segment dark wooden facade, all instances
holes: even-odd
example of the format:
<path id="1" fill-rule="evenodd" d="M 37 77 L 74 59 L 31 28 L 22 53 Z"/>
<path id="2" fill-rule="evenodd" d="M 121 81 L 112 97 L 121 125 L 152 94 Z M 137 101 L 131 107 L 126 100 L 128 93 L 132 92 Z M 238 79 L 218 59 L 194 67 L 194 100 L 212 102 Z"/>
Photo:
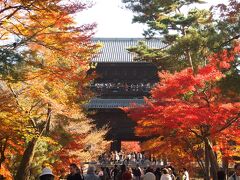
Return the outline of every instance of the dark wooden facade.
<path id="1" fill-rule="evenodd" d="M 104 43 L 104 47 L 100 53 L 100 57 L 96 57 L 91 61 L 95 64 L 95 68 L 91 70 L 91 72 L 95 71 L 98 77 L 92 82 L 91 87 L 92 91 L 95 93 L 96 97 L 91 100 L 86 106 L 90 112 L 92 111 L 96 113 L 89 113 L 89 117 L 93 118 L 98 128 L 107 125 L 110 129 L 107 135 L 107 139 L 113 140 L 112 149 L 116 150 L 120 150 L 120 141 L 142 141 L 143 137 L 137 137 L 134 133 L 135 122 L 128 118 L 125 112 L 120 108 L 129 106 L 133 103 L 140 105 L 144 103 L 143 98 L 145 96 L 149 96 L 149 92 L 154 85 L 158 80 L 157 69 L 153 64 L 145 62 L 135 62 L 132 55 L 127 51 L 127 47 L 136 45 L 140 39 L 96 39 L 99 41 Z M 153 42 L 149 42 L 150 45 L 160 48 L 162 45 L 158 39 Z"/>
<path id="2" fill-rule="evenodd" d="M 129 99 L 136 98 L 141 98 L 144 96 L 148 96 L 150 90 L 156 82 L 158 80 L 157 75 L 157 70 L 155 66 L 149 63 L 99 63 L 96 68 L 96 71 L 98 76 L 95 80 L 91 87 L 98 97 L 105 98 L 131 98 Z"/>

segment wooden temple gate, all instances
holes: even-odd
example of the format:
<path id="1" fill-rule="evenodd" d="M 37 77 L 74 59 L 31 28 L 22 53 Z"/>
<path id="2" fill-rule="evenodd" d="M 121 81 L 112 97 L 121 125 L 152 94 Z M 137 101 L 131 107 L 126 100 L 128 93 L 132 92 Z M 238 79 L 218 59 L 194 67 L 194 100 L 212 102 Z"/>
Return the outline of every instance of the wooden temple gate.
<path id="1" fill-rule="evenodd" d="M 141 137 L 137 137 L 134 133 L 135 122 L 128 118 L 121 108 L 122 107 L 129 107 L 132 103 L 140 105 L 144 103 L 143 96 L 149 96 L 149 92 L 156 82 L 158 82 L 157 67 L 151 63 L 142 61 L 135 61 L 133 53 L 128 52 L 127 48 L 136 46 L 138 42 L 144 40 L 146 44 L 152 48 L 161 48 L 164 46 L 160 39 L 147 40 L 136 38 L 96 38 L 92 41 L 103 43 L 103 47 L 97 56 L 92 59 L 90 73 L 95 72 L 97 73 L 97 78 L 91 83 L 91 89 L 95 94 L 96 96 L 90 100 L 86 107 L 89 112 L 95 111 L 95 113 L 89 113 L 89 117 L 93 119 L 98 127 L 101 127 L 107 125 L 110 129 L 107 135 L 107 139 L 113 140 L 111 150 L 121 150 L 121 141 L 141 141 L 145 139 Z"/>

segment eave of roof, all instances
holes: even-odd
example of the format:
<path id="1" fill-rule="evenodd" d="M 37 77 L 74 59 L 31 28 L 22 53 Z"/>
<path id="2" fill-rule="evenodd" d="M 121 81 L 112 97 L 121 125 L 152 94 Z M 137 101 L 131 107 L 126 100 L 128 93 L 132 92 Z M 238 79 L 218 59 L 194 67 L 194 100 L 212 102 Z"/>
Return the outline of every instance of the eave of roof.
<path id="1" fill-rule="evenodd" d="M 147 43 L 145 44 L 151 48 L 153 48 L 160 49 L 165 47 L 165 43 L 162 43 L 162 39 L 157 38 L 155 39 L 134 38 L 133 38 L 94 38 L 91 40 L 95 43 L 102 43 L 103 45 L 98 54 L 93 58 L 92 58 L 91 62 L 98 63 L 134 63 L 134 56 L 135 54 L 130 52 L 126 49 L 137 46 L 139 41 L 143 41 Z"/>
<path id="2" fill-rule="evenodd" d="M 145 104 L 144 99 L 107 99 L 93 98 L 95 99 L 91 99 L 85 106 L 85 108 L 90 109 L 109 109 L 125 107 L 130 107 L 134 105 L 141 105 Z"/>

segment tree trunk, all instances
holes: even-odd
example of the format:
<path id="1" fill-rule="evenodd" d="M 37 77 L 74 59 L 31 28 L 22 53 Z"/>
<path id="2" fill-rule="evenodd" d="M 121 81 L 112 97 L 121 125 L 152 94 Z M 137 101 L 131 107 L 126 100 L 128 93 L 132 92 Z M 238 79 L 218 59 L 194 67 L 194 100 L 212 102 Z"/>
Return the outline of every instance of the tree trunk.
<path id="1" fill-rule="evenodd" d="M 209 149 L 209 155 L 211 167 L 213 180 L 218 180 L 218 171 L 219 167 L 218 166 L 217 159 L 214 152 L 212 148 L 212 145 L 209 139 L 207 138 L 205 138 L 205 146 L 206 144 L 208 151 Z"/>
<path id="2" fill-rule="evenodd" d="M 206 171 L 205 176 L 205 180 L 210 180 L 210 164 L 209 149 L 208 147 L 205 142 L 205 173 Z"/>
<path id="3" fill-rule="evenodd" d="M 222 159 L 222 165 L 225 175 L 225 179 L 229 178 L 228 177 L 228 164 L 229 166 L 228 158 L 224 157 Z"/>
<path id="4" fill-rule="evenodd" d="M 15 179 L 18 180 L 28 180 L 30 176 L 30 172 L 29 169 L 34 156 L 35 150 L 37 143 L 38 139 L 43 135 L 44 131 L 46 134 L 49 133 L 49 129 L 51 117 L 51 106 L 52 105 L 48 104 L 48 110 L 47 115 L 46 122 L 39 135 L 31 140 L 28 144 L 28 145 L 24 152 L 21 162 L 17 171 L 17 173 Z"/>
<path id="5" fill-rule="evenodd" d="M 8 139 L 9 138 L 5 138 L 5 140 L 3 139 L 1 140 L 0 145 L 0 170 L 2 166 L 2 165 L 4 162 L 6 158 L 5 155 L 5 151 L 7 147 Z"/>
<path id="6" fill-rule="evenodd" d="M 194 73 L 195 70 L 193 64 L 191 55 L 190 51 L 185 52 L 187 53 L 187 58 L 189 62 L 190 67 L 191 67 Z"/>
<path id="7" fill-rule="evenodd" d="M 1 152 L 0 163 L 0 168 L 1 170 L 2 165 L 5 160 L 5 157 L 4 152 Z"/>
<path id="8" fill-rule="evenodd" d="M 204 177 L 206 177 L 207 171 L 206 173 L 206 168 L 204 167 L 206 167 L 204 163 L 205 161 L 204 162 L 201 158 L 201 154 L 200 156 L 199 152 L 195 152 L 194 148 L 193 147 L 193 146 L 190 141 L 186 138 L 186 139 L 183 140 L 185 141 L 188 148 L 191 152 L 191 153 L 196 160 L 198 164 L 201 169 L 201 170 L 204 174 Z M 207 180 L 209 179 L 204 179 Z"/>
<path id="9" fill-rule="evenodd" d="M 204 177 L 206 177 L 207 172 L 206 171 L 206 167 L 204 163 L 206 161 L 203 162 L 201 158 L 197 155 L 194 155 L 195 159 L 196 159 L 198 164 L 201 169 L 201 170 L 204 174 Z M 209 179 L 204 179 L 207 180 Z"/>
<path id="10" fill-rule="evenodd" d="M 189 64 L 193 71 L 194 73 L 195 71 L 195 69 L 194 68 L 192 59 L 190 50 L 189 49 L 185 51 L 186 56 L 188 60 Z M 185 36 L 187 36 L 187 33 L 185 28 L 183 26 L 182 34 Z"/>
<path id="11" fill-rule="evenodd" d="M 28 180 L 30 175 L 30 171 L 29 170 L 31 162 L 32 162 L 35 151 L 36 143 L 37 145 L 38 138 L 34 138 L 28 143 L 27 147 L 24 152 L 21 162 L 17 171 L 17 173 L 15 179 L 18 180 Z"/>

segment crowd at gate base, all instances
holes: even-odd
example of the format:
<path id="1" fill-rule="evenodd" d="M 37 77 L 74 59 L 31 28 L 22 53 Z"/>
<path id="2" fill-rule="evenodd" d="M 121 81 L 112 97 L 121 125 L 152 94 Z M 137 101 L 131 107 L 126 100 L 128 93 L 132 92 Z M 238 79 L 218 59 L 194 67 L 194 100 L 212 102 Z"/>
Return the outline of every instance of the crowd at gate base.
<path id="1" fill-rule="evenodd" d="M 42 173 L 38 176 L 40 180 L 91 180 L 190 180 L 188 170 L 184 167 L 179 167 L 175 168 L 171 165 L 163 165 L 160 161 L 155 158 L 148 157 L 143 154 L 145 153 L 133 153 L 113 152 L 111 153 L 105 153 L 99 157 L 98 162 L 86 163 L 86 167 L 78 167 L 78 165 L 73 163 L 69 165 L 69 173 L 62 170 L 56 175 L 54 175 L 51 169 L 43 165 Z M 227 180 L 240 180 L 240 163 L 236 163 L 234 167 L 234 173 Z M 218 176 L 218 180 L 226 180 L 226 175 L 224 171 L 219 171 Z M 190 179 L 195 179 L 194 177 Z"/>
<path id="2" fill-rule="evenodd" d="M 39 178 L 41 180 L 58 180 L 56 179 L 63 180 L 190 180 L 189 174 L 186 168 L 182 168 L 177 173 L 173 166 L 168 166 L 158 167 L 152 168 L 151 166 L 147 167 L 140 167 L 138 164 L 134 167 L 126 166 L 125 164 L 119 165 L 115 165 L 110 167 L 104 166 L 97 167 L 93 165 L 89 165 L 87 170 L 84 174 L 82 170 L 75 164 L 70 164 L 69 168 L 69 172 L 68 176 L 64 171 L 60 171 L 60 175 L 54 175 L 51 169 L 47 167 L 43 167 L 41 175 L 40 173 Z M 234 167 L 234 173 L 227 180 L 240 180 L 240 163 L 236 163 Z M 219 174 L 218 180 L 225 180 L 227 176 Z"/>
<path id="3" fill-rule="evenodd" d="M 148 167 L 142 168 L 138 165 L 134 167 L 126 166 L 125 164 L 119 165 L 115 165 L 112 167 L 96 167 L 92 165 L 89 165 L 86 173 L 82 173 L 84 172 L 75 164 L 70 164 L 69 169 L 70 174 L 66 175 L 63 171 L 58 177 L 54 176 L 50 168 L 45 167 L 40 175 L 39 179 L 42 180 L 52 180 L 56 179 L 65 180 L 189 180 L 189 176 L 188 171 L 184 168 L 177 174 L 176 172 L 175 174 L 175 169 L 171 166 L 161 167 L 163 168 L 157 167 L 156 168 Z"/>

